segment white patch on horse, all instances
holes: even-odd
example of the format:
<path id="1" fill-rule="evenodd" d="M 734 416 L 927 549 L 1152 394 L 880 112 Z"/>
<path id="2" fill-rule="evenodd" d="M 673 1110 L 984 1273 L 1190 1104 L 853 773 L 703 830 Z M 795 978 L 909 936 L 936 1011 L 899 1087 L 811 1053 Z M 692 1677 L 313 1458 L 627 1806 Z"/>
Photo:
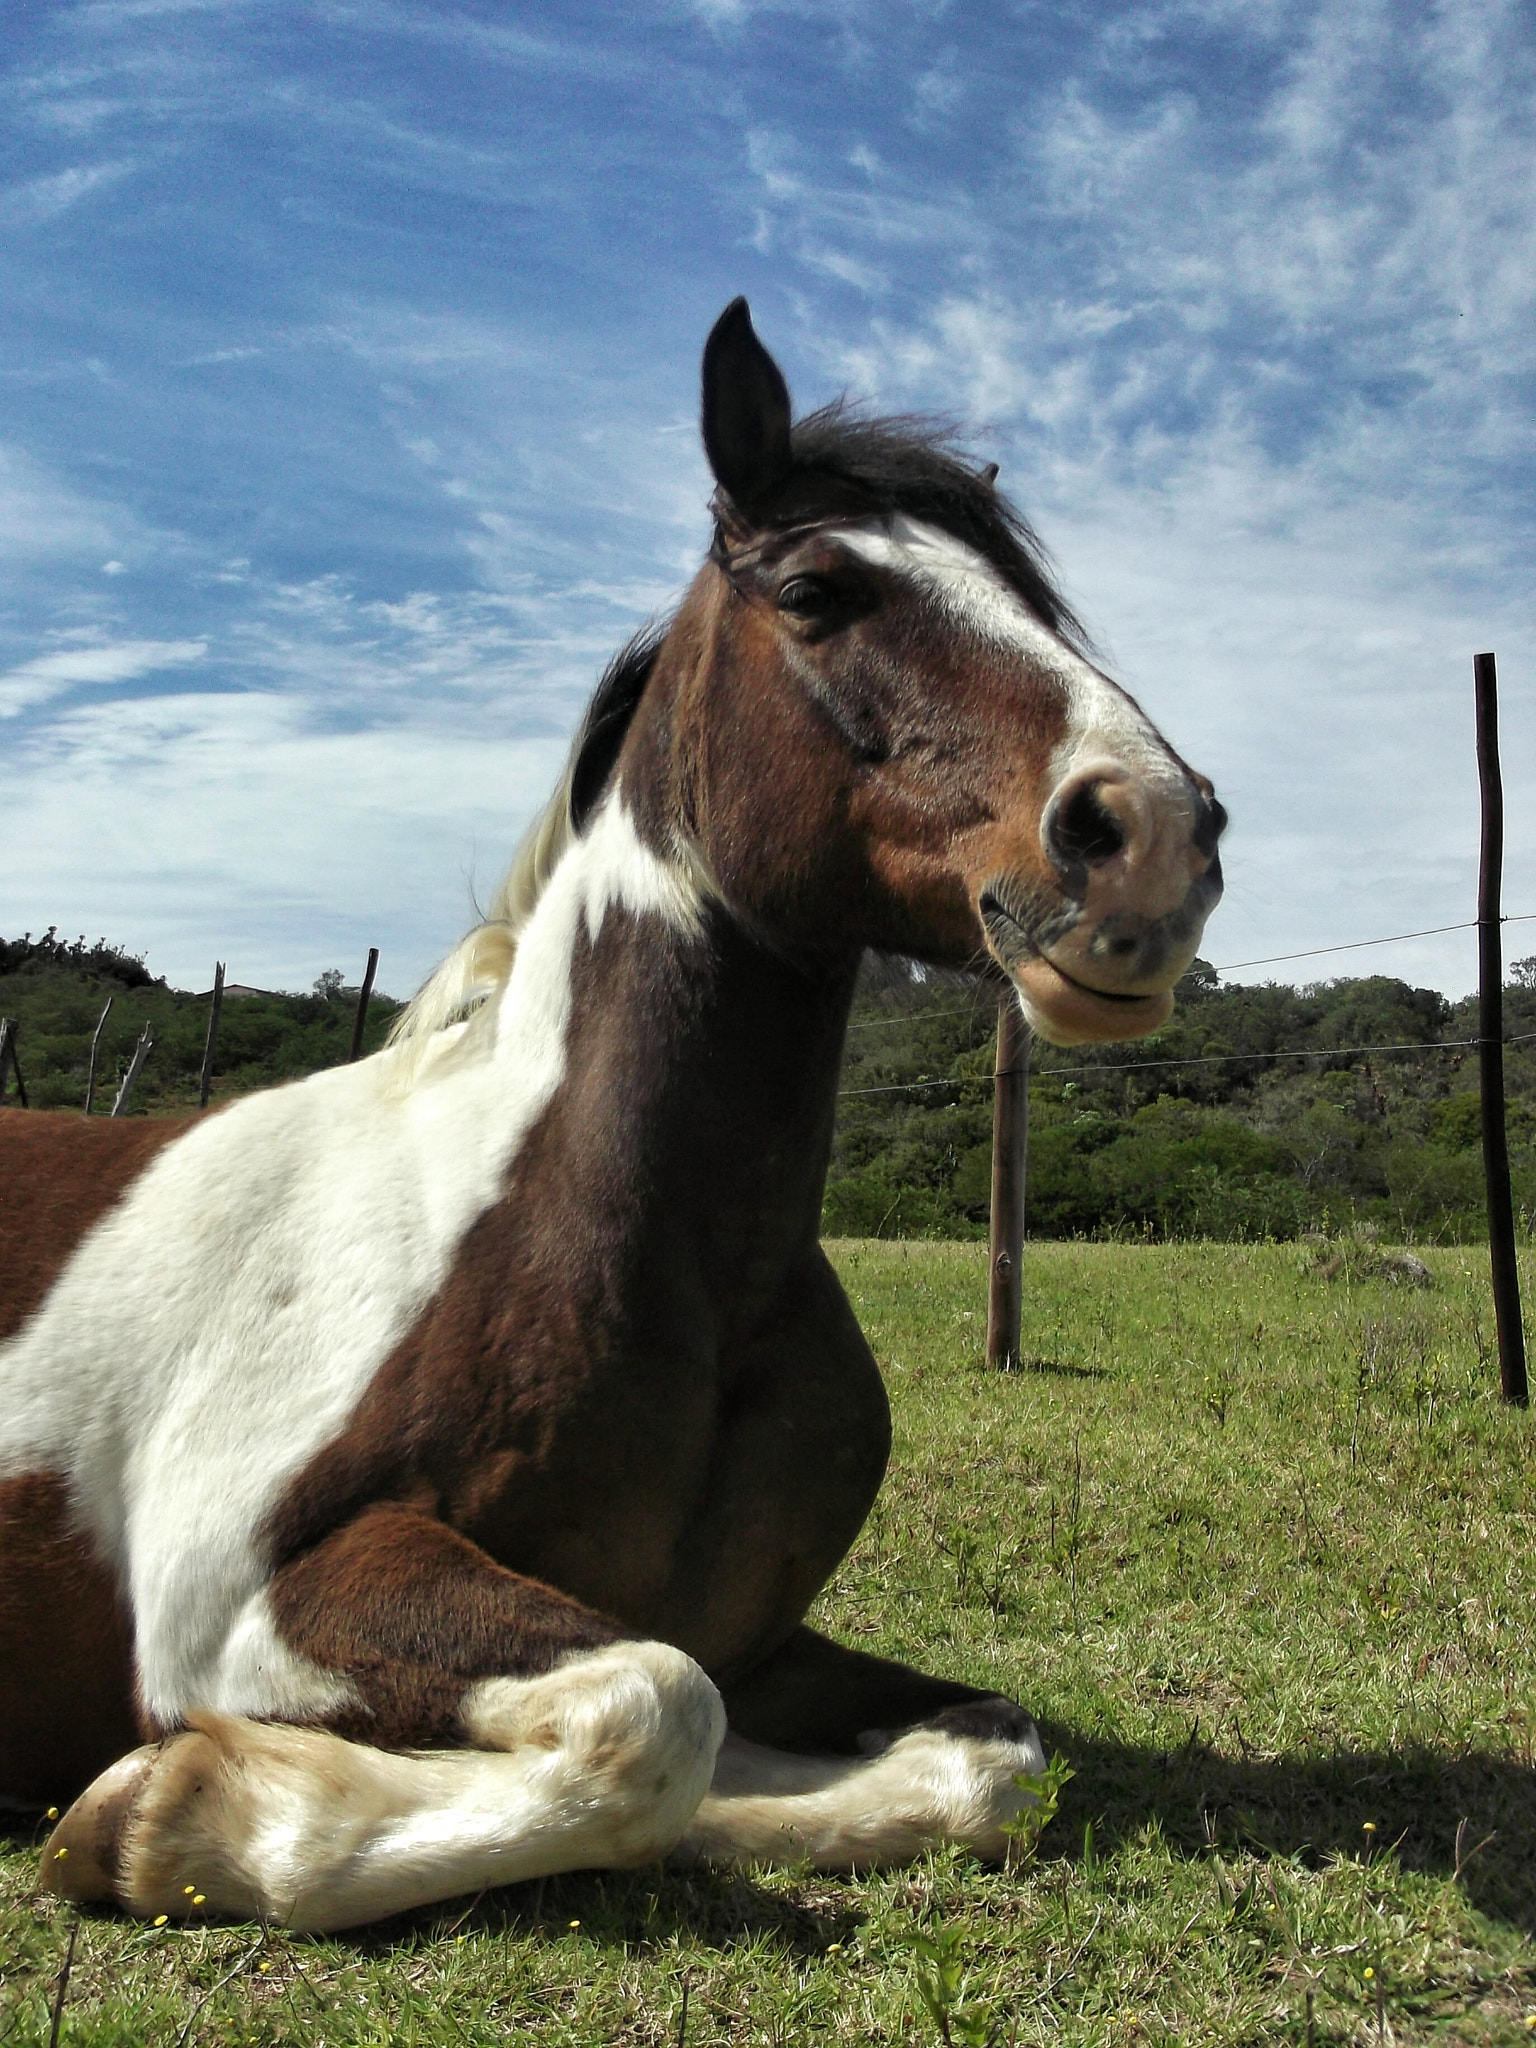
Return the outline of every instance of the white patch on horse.
<path id="1" fill-rule="evenodd" d="M 683 848 L 676 859 L 664 860 L 641 841 L 619 790 L 609 797 L 593 821 L 584 843 L 593 849 L 593 861 L 585 908 L 588 935 L 595 944 L 609 905 L 615 904 L 635 917 L 656 916 L 686 938 L 702 936 L 704 896 L 700 863 Z"/>
<path id="2" fill-rule="evenodd" d="M 953 535 L 901 513 L 837 528 L 834 536 L 863 560 L 904 575 L 939 597 L 951 614 L 988 639 L 1022 655 L 1036 671 L 1043 671 L 1065 691 L 1069 707 L 1069 732 L 1057 750 L 1054 765 L 1059 780 L 1086 758 L 1099 755 L 1154 779 L 1182 783 L 1183 776 L 1157 732 L 1131 699 L 1038 619 L 990 561 Z"/>
<path id="3" fill-rule="evenodd" d="M 525 928 L 483 1057 L 427 1062 L 419 1086 L 403 1093 L 390 1087 L 392 1052 L 239 1101 L 168 1147 L 82 1243 L 31 1323 L 0 1348 L 0 1477 L 40 1470 L 65 1475 L 78 1521 L 119 1572 L 131 1599 L 143 1706 L 164 1725 L 203 1704 L 245 1714 L 322 1712 L 337 1701 L 336 1679 L 281 1649 L 260 1596 L 270 1571 L 260 1532 L 287 1485 L 322 1447 L 342 1432 L 369 1383 L 446 1278 L 463 1235 L 504 1190 L 509 1162 L 564 1077 L 573 952 L 613 906 L 693 932 L 702 912 L 691 872 L 644 849 L 616 792 L 559 863 Z"/>

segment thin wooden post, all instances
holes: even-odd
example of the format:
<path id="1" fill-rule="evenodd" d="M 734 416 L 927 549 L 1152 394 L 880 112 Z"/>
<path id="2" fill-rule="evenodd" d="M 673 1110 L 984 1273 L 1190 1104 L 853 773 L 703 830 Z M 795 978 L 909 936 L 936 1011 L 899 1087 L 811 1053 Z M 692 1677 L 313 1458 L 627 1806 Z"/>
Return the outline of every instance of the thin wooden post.
<path id="1" fill-rule="evenodd" d="M 147 1021 L 137 1042 L 128 1068 L 121 1081 L 110 1115 L 115 1118 L 126 1114 L 132 1091 L 145 1061 L 153 1045 L 151 1026 Z"/>
<path id="2" fill-rule="evenodd" d="M 23 1108 L 30 1107 L 17 1053 L 17 1038 L 19 1034 L 19 1025 L 13 1020 L 0 1017 L 0 1100 L 3 1100 L 6 1082 L 6 1067 L 8 1062 L 14 1072 L 20 1103 Z"/>
<path id="3" fill-rule="evenodd" d="M 213 1061 L 224 993 L 225 962 L 217 961 L 200 1078 L 199 1110 L 207 1109 L 210 1090 Z"/>
<path id="4" fill-rule="evenodd" d="M 348 1062 L 355 1062 L 361 1055 L 364 1030 L 370 999 L 379 958 L 379 948 L 370 947 L 363 982 L 360 989 L 354 1018 Z"/>
<path id="5" fill-rule="evenodd" d="M 109 995 L 98 1020 L 91 1043 L 84 1110 L 84 1114 L 88 1116 L 92 1113 L 93 1099 L 97 1076 L 99 1046 L 102 1032 L 115 1000 L 115 996 Z"/>
<path id="6" fill-rule="evenodd" d="M 1474 657 L 1477 748 L 1482 813 L 1478 911 L 1480 1108 L 1491 1270 L 1503 1399 L 1525 1407 L 1529 1401 L 1507 1144 L 1503 1057 L 1501 898 L 1503 838 L 1503 802 L 1498 737 L 1496 661 L 1492 651 Z"/>
<path id="7" fill-rule="evenodd" d="M 1020 1367 L 1023 1284 L 1022 1256 L 1024 1235 L 1028 1116 L 1028 1072 L 1031 1034 L 1016 996 L 1010 991 L 1000 1007 L 995 1073 L 992 1185 L 990 1230 L 987 1365 L 1002 1370 L 1016 1370 Z"/>

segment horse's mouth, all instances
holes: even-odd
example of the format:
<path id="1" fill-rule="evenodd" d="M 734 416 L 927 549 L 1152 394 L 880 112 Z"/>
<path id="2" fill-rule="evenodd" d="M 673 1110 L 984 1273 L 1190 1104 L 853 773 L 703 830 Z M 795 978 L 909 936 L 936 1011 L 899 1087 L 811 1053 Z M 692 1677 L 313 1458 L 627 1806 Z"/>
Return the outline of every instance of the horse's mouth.
<path id="1" fill-rule="evenodd" d="M 1036 936 L 989 891 L 982 899 L 980 908 L 990 947 L 1018 991 L 1033 1029 L 1048 1041 L 1057 1045 L 1143 1037 L 1165 1023 L 1173 1011 L 1174 1000 L 1171 988 L 1142 994 L 1102 989 L 1082 981 L 1051 959 Z"/>

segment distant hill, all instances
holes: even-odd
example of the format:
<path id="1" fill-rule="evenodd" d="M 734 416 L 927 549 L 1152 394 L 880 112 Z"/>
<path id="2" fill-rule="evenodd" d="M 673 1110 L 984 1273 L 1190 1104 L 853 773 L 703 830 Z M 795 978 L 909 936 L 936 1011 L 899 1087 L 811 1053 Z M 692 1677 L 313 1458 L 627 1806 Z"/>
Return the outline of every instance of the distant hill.
<path id="1" fill-rule="evenodd" d="M 142 958 L 108 942 L 62 941 L 52 928 L 39 938 L 0 939 L 0 1014 L 17 1020 L 19 1057 L 31 1104 L 42 1109 L 83 1107 L 91 1039 L 108 996 L 113 999 L 100 1048 L 95 1108 L 108 1110 L 143 1025 L 150 1022 L 155 1044 L 133 1093 L 132 1114 L 154 1114 L 196 1108 L 210 996 L 175 990 L 149 972 Z M 227 986 L 215 1056 L 211 1100 L 217 1102 L 339 1063 L 348 1056 L 357 992 L 330 969 L 308 994 L 272 992 L 238 985 Z M 370 1005 L 363 1049 L 371 1052 L 380 1046 L 400 1003 L 375 992 Z M 12 1082 L 4 1099 L 15 1100 Z"/>
<path id="2" fill-rule="evenodd" d="M 1035 1051 L 1030 1098 L 1028 1225 L 1031 1236 L 1282 1238 L 1371 1221 L 1397 1237 L 1455 1241 L 1484 1235 L 1473 1005 L 1381 975 L 1308 985 L 1226 986 L 1201 962 L 1181 982 L 1175 1019 L 1154 1037 L 1131 1045 Z M 983 1236 L 989 1199 L 995 1008 L 976 984 L 872 961 L 863 974 L 850 1026 L 824 1220 L 828 1234 L 943 1237 Z M 0 943 L 0 1014 L 19 1020 L 22 1066 L 35 1106 L 65 1109 L 83 1104 L 90 1040 L 107 995 L 115 998 L 103 1039 L 97 1108 L 107 1108 L 143 1023 L 152 1022 L 156 1044 L 134 1095 L 134 1114 L 195 1107 L 209 997 L 172 990 L 136 956 L 105 942 L 62 941 L 52 933 Z M 228 989 L 214 1069 L 214 1102 L 337 1064 L 346 1058 L 357 992 L 330 969 L 308 994 Z M 1536 1219 L 1536 958 L 1516 963 L 1506 997 L 1508 1128 L 1515 1196 L 1527 1238 Z M 374 995 L 364 1049 L 376 1050 L 400 1004 Z"/>

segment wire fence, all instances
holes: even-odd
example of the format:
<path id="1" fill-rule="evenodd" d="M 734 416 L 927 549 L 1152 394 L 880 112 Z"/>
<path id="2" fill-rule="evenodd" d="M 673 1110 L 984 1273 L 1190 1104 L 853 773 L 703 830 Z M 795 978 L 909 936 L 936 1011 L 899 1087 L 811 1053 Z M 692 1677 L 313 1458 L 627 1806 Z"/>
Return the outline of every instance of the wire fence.
<path id="1" fill-rule="evenodd" d="M 1293 1059 L 1327 1059 L 1368 1054 L 1464 1051 L 1477 1048 L 1482 1041 L 1474 1038 L 1391 1044 L 1379 1042 L 1352 1046 L 1254 1051 L 1117 1062 L 1082 1062 L 1064 1067 L 1030 1068 L 1037 1077 L 1059 1077 L 1098 1072 L 1136 1072 L 1168 1068 Z M 839 1090 L 839 1096 L 858 1096 L 966 1086 L 991 1086 L 997 1077 L 993 1073 L 970 1076 L 952 1076 Z M 1501 1042 L 1506 1045 L 1519 1045 L 1536 1039 L 1536 1032 L 1506 1036 Z"/>
<path id="2" fill-rule="evenodd" d="M 1236 1052 L 1110 1062 L 1078 1062 L 1068 1066 L 1032 1069 L 1038 1077 L 1068 1077 L 1085 1073 L 1133 1072 L 1251 1062 L 1337 1058 L 1371 1054 L 1451 1053 L 1475 1050 L 1483 1041 L 1475 1036 L 1467 1039 Z M 1212 971 L 1220 975 L 1245 968 L 1383 946 L 1478 927 L 1475 919 L 1422 930 L 1216 966 Z M 996 1081 L 995 1073 L 970 1076 L 953 1076 L 840 1089 L 839 1098 L 910 1093 L 965 1086 L 992 1086 Z M 975 1002 L 947 1010 L 908 1012 L 898 1016 L 862 1021 L 849 1027 L 850 1033 L 977 1014 Z M 1503 915 L 1500 925 L 1536 921 L 1536 912 Z M 1501 1043 L 1512 1046 L 1536 1040 L 1536 1032 L 1505 1036 Z"/>

